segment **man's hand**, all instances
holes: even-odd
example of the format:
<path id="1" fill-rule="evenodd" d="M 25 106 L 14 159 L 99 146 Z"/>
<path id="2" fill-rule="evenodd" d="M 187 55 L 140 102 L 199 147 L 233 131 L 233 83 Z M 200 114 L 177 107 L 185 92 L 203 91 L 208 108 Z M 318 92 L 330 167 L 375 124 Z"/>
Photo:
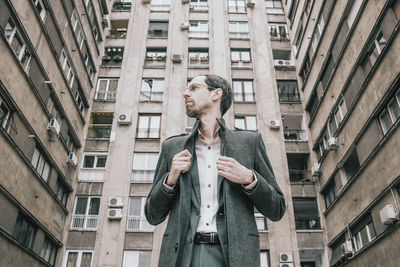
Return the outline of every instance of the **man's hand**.
<path id="1" fill-rule="evenodd" d="M 188 150 L 187 149 L 185 150 L 180 152 L 173 157 L 171 169 L 167 179 L 166 184 L 170 186 L 174 186 L 177 182 L 179 178 L 180 172 L 184 173 L 188 171 L 190 167 L 191 163 L 191 160 L 192 156 Z"/>
<path id="2" fill-rule="evenodd" d="M 246 185 L 251 184 L 254 180 L 253 172 L 242 165 L 233 158 L 230 157 L 220 156 L 217 161 L 217 166 L 218 174 L 235 183 L 240 183 L 238 184 Z"/>

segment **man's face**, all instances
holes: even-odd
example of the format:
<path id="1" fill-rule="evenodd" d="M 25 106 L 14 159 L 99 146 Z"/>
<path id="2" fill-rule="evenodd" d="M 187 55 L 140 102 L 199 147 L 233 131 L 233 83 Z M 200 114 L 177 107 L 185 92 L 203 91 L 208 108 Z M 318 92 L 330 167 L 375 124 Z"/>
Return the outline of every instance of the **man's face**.
<path id="1" fill-rule="evenodd" d="M 213 95 L 215 94 L 215 90 L 209 91 L 208 86 L 205 82 L 206 76 L 198 76 L 193 78 L 184 92 L 183 96 L 185 100 L 186 112 L 189 117 L 199 118 L 201 114 L 205 114 L 209 108 L 213 105 L 217 104 L 220 105 L 213 100 Z"/>

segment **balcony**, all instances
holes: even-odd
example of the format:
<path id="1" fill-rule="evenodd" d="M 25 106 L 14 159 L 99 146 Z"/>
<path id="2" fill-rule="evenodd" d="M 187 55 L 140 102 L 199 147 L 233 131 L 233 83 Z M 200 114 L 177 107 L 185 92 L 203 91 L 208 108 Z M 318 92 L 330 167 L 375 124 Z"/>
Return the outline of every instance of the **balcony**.
<path id="1" fill-rule="evenodd" d="M 136 215 L 138 216 L 128 216 L 127 223 L 127 230 L 154 230 L 154 226 L 153 226 L 149 224 L 144 216 L 140 216 Z"/>
<path id="2" fill-rule="evenodd" d="M 89 124 L 88 127 L 87 134 L 86 138 L 95 139 L 109 139 L 110 137 L 112 126 L 113 125 L 105 124 Z"/>
<path id="3" fill-rule="evenodd" d="M 152 183 L 154 178 L 155 170 L 132 170 L 131 178 L 131 182 L 150 183 Z"/>
<path id="4" fill-rule="evenodd" d="M 131 2 L 125 2 L 115 1 L 113 4 L 113 11 L 129 11 L 131 10 L 131 6 L 132 6 Z"/>
<path id="5" fill-rule="evenodd" d="M 111 65 L 116 65 L 120 66 L 122 63 L 124 48 L 122 47 L 106 47 L 105 50 L 104 55 L 102 58 L 102 66 Z"/>
<path id="6" fill-rule="evenodd" d="M 208 10 L 208 3 L 206 2 L 190 2 L 190 6 L 189 4 L 190 11 L 203 12 L 209 11 Z"/>
<path id="7" fill-rule="evenodd" d="M 320 221 L 318 217 L 308 216 L 303 216 L 305 217 L 298 216 L 300 217 L 296 217 L 295 220 L 296 230 L 320 230 L 321 228 Z"/>
<path id="8" fill-rule="evenodd" d="M 94 230 L 97 228 L 98 216 L 99 215 L 79 215 L 76 214 L 72 215 L 71 229 L 82 229 L 87 230 L 85 229 Z"/>
<path id="9" fill-rule="evenodd" d="M 125 39 L 127 34 L 127 28 L 118 28 L 114 29 L 110 29 L 109 31 L 109 35 L 108 33 L 107 38 L 120 39 Z"/>
<path id="10" fill-rule="evenodd" d="M 305 170 L 289 169 L 289 172 L 290 182 L 297 182 L 312 181 L 311 171 L 309 170 Z"/>
<path id="11" fill-rule="evenodd" d="M 284 137 L 285 141 L 307 141 L 308 139 L 307 131 L 306 130 L 298 129 L 284 129 Z"/>

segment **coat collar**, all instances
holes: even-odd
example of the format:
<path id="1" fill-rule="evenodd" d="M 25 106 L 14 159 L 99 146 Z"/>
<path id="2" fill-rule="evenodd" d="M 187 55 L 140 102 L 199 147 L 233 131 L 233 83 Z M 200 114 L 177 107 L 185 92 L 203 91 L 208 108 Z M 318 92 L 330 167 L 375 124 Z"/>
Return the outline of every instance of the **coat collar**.
<path id="1" fill-rule="evenodd" d="M 186 144 L 189 140 L 190 139 L 195 138 L 198 133 L 200 127 L 200 123 L 201 123 L 199 119 L 197 119 L 193 127 L 191 132 L 186 141 Z M 219 125 L 219 135 L 222 140 L 225 135 L 226 131 L 225 121 L 222 117 L 220 118 L 216 118 L 217 121 Z"/>

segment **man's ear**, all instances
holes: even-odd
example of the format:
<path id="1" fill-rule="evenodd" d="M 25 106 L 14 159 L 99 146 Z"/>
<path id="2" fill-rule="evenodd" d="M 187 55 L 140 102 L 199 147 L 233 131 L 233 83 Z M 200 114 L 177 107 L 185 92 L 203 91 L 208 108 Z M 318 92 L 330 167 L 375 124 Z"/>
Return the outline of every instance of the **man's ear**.
<path id="1" fill-rule="evenodd" d="M 220 88 L 218 88 L 214 90 L 213 93 L 213 97 L 218 96 L 220 98 L 222 98 L 222 89 Z"/>

